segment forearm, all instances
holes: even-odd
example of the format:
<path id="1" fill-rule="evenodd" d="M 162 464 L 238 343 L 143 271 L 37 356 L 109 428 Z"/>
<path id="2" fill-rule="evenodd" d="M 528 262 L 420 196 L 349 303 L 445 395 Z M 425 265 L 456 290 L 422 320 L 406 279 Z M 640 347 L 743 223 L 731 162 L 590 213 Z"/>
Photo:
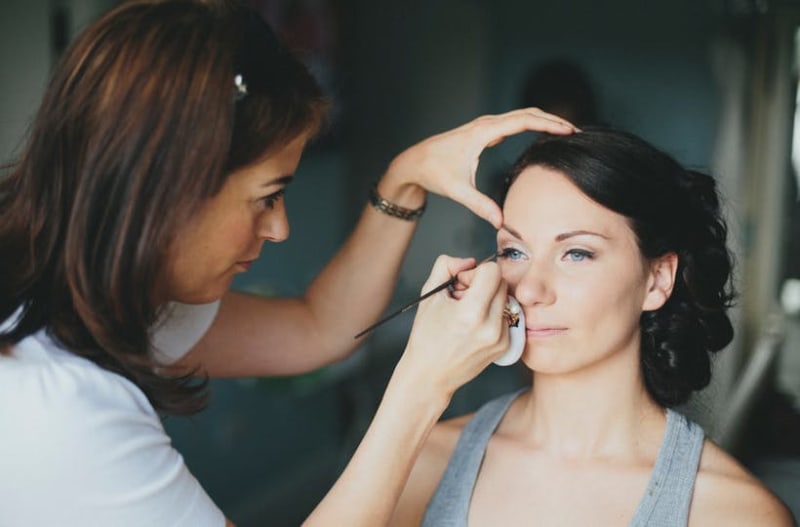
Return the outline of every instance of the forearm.
<path id="1" fill-rule="evenodd" d="M 338 525 L 379 527 L 388 524 L 417 457 L 431 430 L 446 407 L 450 399 L 424 394 L 417 386 L 405 385 L 395 381 L 396 375 L 391 381 L 373 421 L 352 459 L 336 483 L 303 525 L 307 527 Z"/>
<path id="2" fill-rule="evenodd" d="M 289 299 L 264 298 L 228 293 L 223 298 L 218 316 L 205 336 L 177 366 L 198 370 L 213 376 L 252 376 L 294 374 L 310 370 L 341 359 L 354 350 L 359 343 L 352 336 L 379 318 L 389 301 L 417 222 L 397 219 L 367 206 L 353 232 L 340 250 L 310 285 L 304 297 Z M 395 158 L 379 184 L 379 193 L 386 199 L 408 209 L 416 209 L 424 203 L 426 189 L 462 204 L 498 228 L 502 225 L 502 214 L 497 204 L 475 188 L 475 173 L 481 153 L 488 146 L 496 144 L 507 136 L 530 130 L 568 134 L 575 129 L 559 118 L 534 109 L 523 109 L 496 116 L 484 116 L 457 128 L 429 138 L 406 150 Z"/>
<path id="3" fill-rule="evenodd" d="M 356 333 L 379 318 L 390 301 L 397 282 L 403 260 L 418 222 L 391 217 L 367 204 L 355 228 L 340 250 L 309 286 L 305 295 L 305 301 L 309 308 L 320 345 L 328 348 L 328 354 L 338 358 L 352 351 L 360 342 L 352 339 Z M 378 188 L 380 195 L 390 201 L 410 209 L 416 209 L 424 203 L 425 193 L 421 188 L 413 185 L 400 183 L 401 178 L 389 172 L 383 179 Z"/>
<path id="4" fill-rule="evenodd" d="M 306 372 L 343 359 L 361 343 L 353 338 L 356 333 L 379 318 L 391 298 L 406 251 L 418 222 L 395 218 L 366 206 L 354 230 L 334 257 L 311 283 L 301 298 L 271 298 L 232 292 L 225 295 L 214 323 L 201 341 L 177 366 L 196 368 L 213 377 L 288 375 Z M 386 199 L 408 208 L 417 208 L 424 202 L 425 194 L 421 187 L 397 182 L 403 181 L 399 174 L 390 171 L 379 184 L 379 191 Z"/>

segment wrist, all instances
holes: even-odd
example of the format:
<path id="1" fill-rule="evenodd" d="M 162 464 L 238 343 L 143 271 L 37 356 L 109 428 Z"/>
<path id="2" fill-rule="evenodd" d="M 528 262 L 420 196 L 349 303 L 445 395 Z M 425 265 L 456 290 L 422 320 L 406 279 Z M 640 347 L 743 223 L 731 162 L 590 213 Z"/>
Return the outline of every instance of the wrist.
<path id="1" fill-rule="evenodd" d="M 412 209 L 416 209 L 424 206 L 427 196 L 427 192 L 422 186 L 400 173 L 399 169 L 392 163 L 387 170 L 386 174 L 379 180 L 376 186 L 377 192 L 385 199 L 405 208 Z"/>
<path id="2" fill-rule="evenodd" d="M 423 408 L 439 417 L 449 405 L 455 390 L 450 390 L 437 382 L 424 372 L 414 370 L 412 365 L 405 362 L 405 353 L 398 362 L 386 390 L 386 397 L 397 397 L 409 408 Z"/>
<path id="3" fill-rule="evenodd" d="M 381 185 L 381 181 L 373 185 L 370 191 L 369 203 L 372 207 L 379 212 L 392 217 L 408 221 L 416 221 L 421 217 L 425 210 L 427 202 L 424 190 L 422 190 L 421 204 L 415 196 L 418 196 L 418 190 L 414 188 L 416 185 L 411 184 L 404 186 L 396 187 L 388 192 L 380 188 L 392 188 L 388 183 Z M 406 204 L 417 201 L 418 205 L 410 206 Z"/>

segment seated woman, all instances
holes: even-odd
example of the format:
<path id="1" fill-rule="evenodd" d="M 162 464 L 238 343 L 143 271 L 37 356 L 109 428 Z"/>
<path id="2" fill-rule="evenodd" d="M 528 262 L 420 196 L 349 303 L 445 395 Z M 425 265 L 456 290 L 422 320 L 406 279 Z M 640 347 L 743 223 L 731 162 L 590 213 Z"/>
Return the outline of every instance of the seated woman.
<path id="1" fill-rule="evenodd" d="M 477 413 L 438 423 L 428 438 L 393 517 L 393 525 L 470 526 L 556 525 L 561 526 L 793 525 L 788 509 L 736 461 L 703 435 L 703 430 L 672 409 L 710 382 L 711 355 L 729 344 L 733 331 L 726 311 L 732 301 L 731 262 L 714 179 L 682 168 L 673 159 L 631 134 L 604 129 L 589 129 L 566 137 L 547 136 L 530 146 L 514 167 L 504 204 L 504 227 L 497 232 L 499 266 L 510 295 L 517 299 L 524 314 L 527 340 L 521 360 L 533 373 L 532 387 L 487 403 Z"/>

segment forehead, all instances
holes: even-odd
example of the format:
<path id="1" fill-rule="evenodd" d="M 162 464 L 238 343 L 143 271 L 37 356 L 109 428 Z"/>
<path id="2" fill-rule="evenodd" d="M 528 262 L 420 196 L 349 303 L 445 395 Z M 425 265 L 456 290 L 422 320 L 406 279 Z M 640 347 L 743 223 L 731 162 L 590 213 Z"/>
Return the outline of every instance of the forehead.
<path id="1" fill-rule="evenodd" d="M 294 173 L 298 165 L 308 138 L 308 133 L 303 133 L 288 143 L 266 153 L 259 159 L 230 173 L 228 179 L 229 181 L 246 183 L 256 181 L 267 184 L 271 180 L 276 180 Z"/>
<path id="2" fill-rule="evenodd" d="M 633 232 L 626 217 L 607 208 L 594 201 L 580 190 L 569 178 L 559 171 L 539 166 L 530 166 L 521 172 L 510 188 L 504 204 L 504 216 L 509 225 L 520 230 L 535 230 L 546 235 L 579 230 L 588 230 L 616 236 L 624 235 L 634 237 Z"/>

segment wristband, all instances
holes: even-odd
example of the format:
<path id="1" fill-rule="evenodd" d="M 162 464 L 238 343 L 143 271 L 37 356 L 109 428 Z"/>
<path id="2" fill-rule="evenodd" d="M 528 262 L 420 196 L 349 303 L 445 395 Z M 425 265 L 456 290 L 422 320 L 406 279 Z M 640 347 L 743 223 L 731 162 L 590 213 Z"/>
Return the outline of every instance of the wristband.
<path id="1" fill-rule="evenodd" d="M 427 203 L 427 199 L 422 206 L 416 209 L 409 209 L 398 205 L 387 200 L 379 195 L 377 189 L 377 183 L 371 187 L 369 200 L 370 204 L 377 210 L 387 215 L 409 221 L 419 220 L 425 210 Z"/>

